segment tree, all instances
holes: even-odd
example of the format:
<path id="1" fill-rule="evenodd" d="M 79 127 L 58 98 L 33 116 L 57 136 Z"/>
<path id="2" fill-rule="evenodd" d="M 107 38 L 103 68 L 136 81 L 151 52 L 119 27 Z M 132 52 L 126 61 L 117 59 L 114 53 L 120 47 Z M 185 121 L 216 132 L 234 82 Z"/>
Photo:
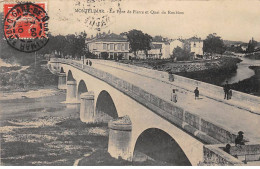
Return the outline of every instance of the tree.
<path id="1" fill-rule="evenodd" d="M 192 55 L 189 51 L 185 50 L 178 46 L 175 48 L 174 47 L 172 58 L 172 59 L 176 60 L 175 59 L 179 61 L 187 60 L 191 60 L 192 56 Z"/>
<path id="2" fill-rule="evenodd" d="M 209 34 L 205 40 L 204 39 L 204 44 L 203 48 L 204 52 L 207 52 L 213 54 L 213 53 L 222 54 L 225 52 L 225 46 L 223 41 L 220 36 L 217 36 L 216 33 L 212 33 L 214 34 Z"/>
<path id="3" fill-rule="evenodd" d="M 87 36 L 88 35 L 84 32 L 79 33 L 81 34 L 76 35 L 75 39 L 74 46 L 75 55 L 79 56 L 83 56 L 86 52 L 86 49 L 85 40 Z"/>
<path id="4" fill-rule="evenodd" d="M 152 40 L 152 37 L 150 35 L 146 34 L 139 30 L 134 30 L 136 29 L 129 31 L 127 34 L 127 38 L 130 44 L 130 51 L 135 53 L 134 54 L 136 57 L 136 52 L 138 51 L 142 51 L 142 49 L 145 53 L 147 57 L 148 55 L 148 50 L 150 50 L 151 49 L 150 44 Z"/>
<path id="5" fill-rule="evenodd" d="M 248 45 L 247 52 L 250 53 L 254 52 L 255 48 L 257 45 L 257 41 L 256 41 L 252 38 L 253 39 L 249 41 Z"/>
<path id="6" fill-rule="evenodd" d="M 107 52 L 101 52 L 101 58 L 105 60 L 107 60 L 109 55 Z"/>
<path id="7" fill-rule="evenodd" d="M 154 37 L 153 40 L 153 41 L 158 42 L 162 42 L 163 41 L 163 37 L 162 36 L 158 36 L 158 35 Z"/>

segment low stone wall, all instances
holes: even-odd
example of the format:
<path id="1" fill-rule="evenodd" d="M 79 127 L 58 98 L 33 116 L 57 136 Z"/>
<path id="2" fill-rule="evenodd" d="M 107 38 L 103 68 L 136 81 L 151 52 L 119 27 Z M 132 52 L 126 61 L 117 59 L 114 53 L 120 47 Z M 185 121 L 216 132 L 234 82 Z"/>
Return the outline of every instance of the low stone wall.
<path id="1" fill-rule="evenodd" d="M 198 86 L 203 89 L 207 89 L 212 95 L 215 95 L 219 97 L 224 97 L 224 92 L 222 87 L 217 86 L 207 83 L 191 79 L 176 75 L 174 75 L 174 80 L 185 83 L 192 85 L 194 85 L 194 89 L 197 85 Z M 260 98 L 256 96 L 251 95 L 244 93 L 238 91 L 232 90 L 232 100 L 238 100 L 241 102 L 246 102 L 250 104 L 260 105 Z M 260 113 L 260 110 L 259 111 Z"/>
<path id="2" fill-rule="evenodd" d="M 203 148 L 203 160 L 204 160 L 202 164 L 199 165 L 216 166 L 239 166 L 244 165 L 244 163 L 231 155 L 227 153 L 218 147 L 222 146 L 226 146 L 224 145 L 204 145 Z"/>
<path id="3" fill-rule="evenodd" d="M 187 111 L 183 108 L 175 105 L 174 103 L 166 101 L 157 96 L 154 95 L 126 81 L 120 79 L 108 73 L 94 68 L 87 65 L 83 65 L 79 63 L 68 60 L 61 59 L 60 61 L 61 63 L 70 65 L 75 67 L 97 78 L 102 80 L 124 93 L 153 111 L 160 116 L 164 118 L 178 127 L 181 128 L 195 137 L 206 143 L 212 144 L 221 143 L 227 143 L 234 142 L 236 135 L 233 133 L 209 121 L 191 113 Z"/>
<path id="4" fill-rule="evenodd" d="M 225 144 L 211 145 L 204 145 L 203 149 L 204 155 L 204 161 L 203 163 L 207 165 L 243 165 L 249 162 L 254 161 L 260 161 L 260 144 L 252 143 L 251 144 L 243 145 L 238 147 L 231 143 L 230 154 L 226 153 L 224 150 Z"/>
<path id="5" fill-rule="evenodd" d="M 242 159 L 248 161 L 246 162 L 251 161 L 260 161 L 260 144 L 256 144 L 252 143 L 248 145 L 239 146 L 241 147 L 232 146 L 230 150 L 230 154 L 233 156 L 237 156 L 239 158 L 237 159 Z"/>

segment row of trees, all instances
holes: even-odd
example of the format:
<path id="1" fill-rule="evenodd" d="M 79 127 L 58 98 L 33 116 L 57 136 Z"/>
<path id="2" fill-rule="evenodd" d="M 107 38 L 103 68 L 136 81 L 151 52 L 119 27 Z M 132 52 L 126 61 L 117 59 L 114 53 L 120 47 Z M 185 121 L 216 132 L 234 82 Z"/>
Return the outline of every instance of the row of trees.
<path id="1" fill-rule="evenodd" d="M 70 34 L 65 36 L 61 35 L 54 36 L 50 35 L 49 36 L 49 40 L 46 46 L 41 49 L 38 53 L 41 54 L 49 54 L 55 51 L 60 54 L 67 55 L 71 55 L 74 57 L 79 57 L 86 54 L 87 52 L 85 44 L 85 42 L 87 35 L 85 32 L 81 32 L 80 34 Z"/>
<path id="2" fill-rule="evenodd" d="M 253 39 L 249 41 L 248 46 L 246 51 L 247 53 L 251 53 L 254 52 L 257 46 L 258 42 L 256 41 L 252 38 Z"/>
<path id="3" fill-rule="evenodd" d="M 209 34 L 205 40 L 204 41 L 203 47 L 203 51 L 211 54 L 212 55 L 213 53 L 218 54 L 223 54 L 225 52 L 226 48 L 223 41 L 219 35 L 218 37 L 216 33 L 212 33 L 214 34 Z"/>

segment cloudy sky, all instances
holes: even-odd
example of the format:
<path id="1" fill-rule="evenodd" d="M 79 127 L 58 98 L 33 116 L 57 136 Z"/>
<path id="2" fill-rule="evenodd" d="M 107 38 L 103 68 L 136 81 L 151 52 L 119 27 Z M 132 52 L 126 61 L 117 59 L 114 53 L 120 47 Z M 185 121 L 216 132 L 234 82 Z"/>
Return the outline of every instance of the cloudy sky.
<path id="1" fill-rule="evenodd" d="M 78 32 L 85 30 L 88 35 L 95 34 L 99 31 L 89 25 L 90 20 L 95 20 L 104 16 L 109 17 L 108 26 L 101 28 L 101 32 L 110 30 L 111 32 L 118 33 L 124 32 L 133 29 L 138 29 L 153 36 L 156 35 L 160 35 L 171 38 L 177 38 L 179 37 L 188 38 L 195 35 L 204 38 L 210 33 L 216 33 L 224 39 L 231 40 L 238 40 L 247 42 L 250 38 L 254 37 L 258 41 L 260 41 L 260 0 L 254 0 L 249 1 L 239 0 L 208 0 L 210 1 L 189 0 L 182 1 L 160 0 L 94 0 L 98 2 L 92 3 L 86 1 L 88 0 L 47 0 L 48 7 L 47 11 L 50 17 L 49 27 L 52 34 L 66 34 Z M 127 14 L 109 13 L 110 8 L 114 10 L 120 9 L 126 11 L 148 11 L 148 14 Z M 75 12 L 75 9 L 103 9 L 105 13 L 92 14 L 94 13 Z M 170 11 L 174 12 L 178 11 L 185 14 L 161 14 L 162 10 L 166 12 Z M 150 11 L 159 11 L 159 14 L 151 14 Z M 117 1 L 111 3 L 110 1 Z"/>

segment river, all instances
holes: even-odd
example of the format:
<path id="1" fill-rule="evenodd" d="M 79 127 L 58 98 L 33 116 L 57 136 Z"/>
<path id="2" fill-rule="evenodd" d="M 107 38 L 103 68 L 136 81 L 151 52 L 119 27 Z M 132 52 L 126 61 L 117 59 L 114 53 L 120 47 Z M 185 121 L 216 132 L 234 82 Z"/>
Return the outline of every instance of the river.
<path id="1" fill-rule="evenodd" d="M 244 57 L 240 57 L 240 59 L 243 61 L 237 64 L 238 67 L 236 73 L 234 73 L 232 77 L 228 78 L 227 78 L 221 83 L 224 84 L 226 80 L 227 81 L 231 84 L 236 83 L 243 80 L 247 79 L 251 77 L 256 74 L 255 73 L 254 70 L 250 69 L 249 66 L 258 65 L 260 65 L 260 60 L 249 59 Z"/>

